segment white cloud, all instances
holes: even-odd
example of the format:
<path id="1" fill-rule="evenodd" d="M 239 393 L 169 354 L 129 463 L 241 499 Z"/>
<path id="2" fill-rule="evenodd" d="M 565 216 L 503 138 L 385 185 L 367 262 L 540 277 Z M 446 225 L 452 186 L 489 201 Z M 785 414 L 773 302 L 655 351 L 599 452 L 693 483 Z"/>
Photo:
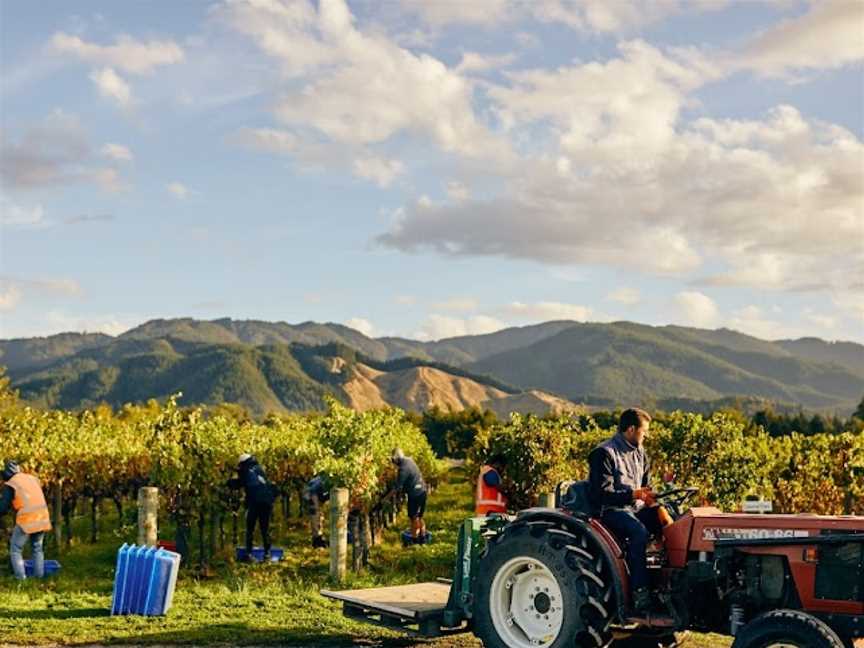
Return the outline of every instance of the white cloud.
<path id="1" fill-rule="evenodd" d="M 75 183 L 95 184 L 110 192 L 125 188 L 125 183 L 115 168 L 98 166 L 86 132 L 78 117 L 61 110 L 56 110 L 44 119 L 26 128 L 15 128 L 16 140 L 12 140 L 8 129 L 0 132 L 0 178 L 5 186 L 21 189 L 31 189 Z"/>
<path id="2" fill-rule="evenodd" d="M 718 10 L 728 4 L 728 0 L 655 0 L 648 2 L 641 0 L 486 0 L 475 2 L 460 2 L 417 0 L 402 0 L 401 4 L 404 8 L 417 14 L 427 23 L 436 28 L 451 24 L 469 24 L 487 27 L 532 19 L 545 23 L 560 23 L 578 31 L 589 33 L 626 33 L 636 31 L 677 13 Z"/>
<path id="3" fill-rule="evenodd" d="M 243 128 L 230 138 L 231 141 L 249 149 L 278 154 L 294 153 L 298 147 L 298 139 L 296 135 L 279 129 L 261 128 L 256 129 L 250 128 Z"/>
<path id="4" fill-rule="evenodd" d="M 114 215 L 102 213 L 90 214 L 85 213 L 67 217 L 63 219 L 63 224 L 68 225 L 77 225 L 90 224 L 100 222 L 109 222 L 114 220 Z"/>
<path id="5" fill-rule="evenodd" d="M 486 55 L 475 52 L 464 52 L 461 61 L 456 67 L 454 71 L 459 74 L 466 74 L 472 72 L 478 72 L 506 68 L 516 60 L 516 55 L 512 53 L 500 55 Z"/>
<path id="6" fill-rule="evenodd" d="M 175 181 L 166 185 L 166 190 L 180 200 L 184 200 L 192 194 L 191 190 L 185 185 L 179 182 Z"/>
<path id="7" fill-rule="evenodd" d="M 563 320 L 586 321 L 594 317 L 593 309 L 587 306 L 557 302 L 541 302 L 531 303 L 513 302 L 502 309 L 504 313 L 514 318 L 535 322 L 542 322 L 554 320 Z"/>
<path id="8" fill-rule="evenodd" d="M 0 276 L 0 286 L 7 287 L 16 287 L 22 293 L 53 297 L 59 296 L 64 297 L 77 297 L 83 295 L 83 290 L 79 283 L 75 280 L 70 278 L 57 278 L 25 279 L 17 277 L 5 276 Z"/>
<path id="9" fill-rule="evenodd" d="M 229 138 L 230 142 L 248 149 L 280 155 L 291 155 L 303 170 L 329 169 L 344 169 L 350 171 L 354 176 L 376 183 L 379 187 L 386 188 L 399 176 L 405 172 L 405 166 L 401 161 L 375 155 L 365 147 L 346 147 L 301 136 L 285 130 L 268 128 L 242 128 Z"/>
<path id="10" fill-rule="evenodd" d="M 10 311 L 15 309 L 23 300 L 41 300 L 49 299 L 56 302 L 57 298 L 66 298 L 79 297 L 83 295 L 83 291 L 80 285 L 76 280 L 68 278 L 27 279 L 7 276 L 0 276 L 0 310 Z"/>
<path id="11" fill-rule="evenodd" d="M 699 62 L 693 69 L 678 54 L 668 55 L 639 42 L 622 46 L 622 56 L 603 65 L 594 63 L 555 70 L 514 73 L 515 86 L 488 91 L 511 114 L 514 132 L 530 126 L 533 139 L 555 140 L 571 161 L 563 173 L 555 153 L 530 153 L 500 177 L 501 192 L 483 200 L 407 204 L 378 242 L 407 252 L 428 249 L 450 256 L 502 256 L 565 265 L 608 265 L 661 274 L 692 276 L 708 259 L 724 270 L 704 280 L 711 284 L 742 285 L 783 290 L 848 290 L 855 277 L 864 276 L 864 187 L 860 179 L 864 145 L 855 134 L 841 127 L 805 117 L 792 106 L 779 106 L 760 120 L 681 119 L 688 92 L 716 73 Z"/>
<path id="12" fill-rule="evenodd" d="M 460 312 L 469 312 L 477 310 L 479 306 L 477 299 L 470 297 L 455 297 L 432 305 L 435 310 L 440 310 Z"/>
<path id="13" fill-rule="evenodd" d="M 799 327 L 791 326 L 779 321 L 773 320 L 766 316 L 762 308 L 755 305 L 750 305 L 741 309 L 736 310 L 728 320 L 727 326 L 733 329 L 758 338 L 769 340 L 800 338 L 807 333 Z"/>
<path id="14" fill-rule="evenodd" d="M 401 175 L 405 171 L 402 161 L 376 157 L 362 157 L 354 160 L 352 166 L 352 171 L 355 176 L 375 182 L 380 187 L 385 188 L 389 186 L 397 176 Z"/>
<path id="15" fill-rule="evenodd" d="M 475 116 L 472 103 L 472 84 L 438 60 L 426 54 L 417 55 L 377 33 L 365 33 L 356 27 L 354 18 L 344 0 L 321 0 L 317 9 L 305 1 L 291 4 L 240 2 L 224 4 L 216 14 L 235 29 L 251 37 L 260 49 L 280 63 L 284 74 L 291 82 L 286 84 L 275 111 L 278 120 L 294 128 L 310 129 L 348 148 L 380 143 L 400 133 L 422 137 L 445 151 L 476 157 L 507 154 L 506 143 L 493 135 Z"/>
<path id="16" fill-rule="evenodd" d="M 417 14 L 427 23 L 437 27 L 452 24 L 472 24 L 480 26 L 489 26 L 515 18 L 518 14 L 520 7 L 511 0 L 487 0 L 471 2 L 462 2 L 418 0 L 401 0 L 400 4 L 403 9 Z"/>
<path id="17" fill-rule="evenodd" d="M 679 314 L 680 320 L 683 324 L 700 328 L 712 328 L 718 324 L 719 310 L 716 303 L 709 297 L 701 292 L 693 291 L 683 291 L 675 295 L 673 302 Z"/>
<path id="18" fill-rule="evenodd" d="M 470 196 L 470 190 L 465 184 L 459 181 L 448 181 L 446 185 L 446 193 L 449 198 L 454 201 L 459 202 L 467 200 Z"/>
<path id="19" fill-rule="evenodd" d="M 823 313 L 819 313 L 811 311 L 807 311 L 804 316 L 808 322 L 822 329 L 828 330 L 832 330 L 836 328 L 838 324 L 837 318 Z"/>
<path id="20" fill-rule="evenodd" d="M 181 62 L 184 58 L 184 53 L 181 47 L 171 40 L 142 42 L 125 35 L 118 36 L 113 45 L 101 45 L 87 42 L 76 36 L 60 32 L 54 34 L 50 42 L 50 47 L 58 53 L 70 54 L 84 61 L 109 68 L 116 68 L 132 74 L 149 74 L 157 67 Z"/>
<path id="21" fill-rule="evenodd" d="M 22 296 L 21 290 L 17 286 L 5 283 L 0 284 L 0 311 L 9 311 L 13 310 L 21 300 Z"/>
<path id="22" fill-rule="evenodd" d="M 832 291 L 831 296 L 832 303 L 839 309 L 856 320 L 856 326 L 860 326 L 864 319 L 864 283 L 860 282 L 848 288 Z"/>
<path id="23" fill-rule="evenodd" d="M 623 287 L 613 291 L 606 296 L 607 300 L 630 306 L 637 304 L 641 301 L 641 296 L 638 290 L 627 287 Z"/>
<path id="24" fill-rule="evenodd" d="M 40 291 L 49 294 L 60 295 L 69 297 L 82 296 L 84 291 L 77 280 L 66 278 L 51 279 L 27 280 L 22 282 Z"/>
<path id="25" fill-rule="evenodd" d="M 783 21 L 769 28 L 752 40 L 744 49 L 734 64 L 738 67 L 754 69 L 759 74 L 769 77 L 787 77 L 797 71 L 817 69 L 832 69 L 864 60 L 864 3 L 854 0 L 832 0 L 834 1 L 813 2 L 808 12 L 801 16 Z"/>
<path id="26" fill-rule="evenodd" d="M 345 325 L 359 332 L 368 337 L 372 337 L 375 331 L 375 328 L 371 322 L 367 319 L 354 317 L 345 321 Z"/>
<path id="27" fill-rule="evenodd" d="M 113 160 L 125 162 L 131 162 L 134 158 L 132 153 L 128 147 L 114 143 L 107 143 L 99 150 L 102 156 Z"/>
<path id="28" fill-rule="evenodd" d="M 117 169 L 111 168 L 99 168 L 92 171 L 90 175 L 90 180 L 101 187 L 106 191 L 115 192 L 126 190 L 129 186 L 127 182 L 123 179 Z"/>
<path id="29" fill-rule="evenodd" d="M 125 108 L 129 106 L 132 101 L 131 88 L 112 68 L 103 68 L 99 70 L 95 70 L 90 74 L 90 78 L 101 95 L 116 102 L 120 107 Z"/>
<path id="30" fill-rule="evenodd" d="M 81 315 L 74 315 L 58 310 L 54 310 L 47 313 L 45 322 L 39 331 L 32 334 L 39 335 L 51 335 L 63 332 L 74 331 L 92 333 L 101 333 L 114 336 L 122 334 L 140 323 L 140 319 L 126 316 L 107 314 Z"/>
<path id="31" fill-rule="evenodd" d="M 535 18 L 543 22 L 552 22 L 563 23 L 578 31 L 606 33 L 618 33 L 634 31 L 682 10 L 684 4 L 678 0 L 656 0 L 652 3 L 641 0 L 577 0 L 538 0 L 530 5 Z"/>
<path id="32" fill-rule="evenodd" d="M 432 313 L 420 331 L 414 334 L 417 339 L 433 340 L 470 335 L 481 335 L 497 331 L 508 327 L 505 323 L 495 318 L 483 315 L 479 315 L 468 318 L 458 318 Z"/>
<path id="33" fill-rule="evenodd" d="M 652 155 L 664 151 L 675 137 L 675 125 L 691 91 L 720 73 L 700 52 L 692 50 L 662 50 L 638 40 L 618 44 L 619 56 L 603 63 L 593 62 L 550 70 L 538 69 L 510 73 L 511 85 L 490 87 L 489 94 L 500 106 L 499 111 L 508 120 L 533 122 L 551 120 L 560 132 L 560 150 L 568 155 L 570 166 L 615 159 L 619 164 L 624 150 L 631 155 L 630 167 L 650 164 Z"/>
<path id="34" fill-rule="evenodd" d="M 586 274 L 581 270 L 571 267 L 552 266 L 549 270 L 549 275 L 557 280 L 572 283 L 584 283 L 587 279 Z"/>
<path id="35" fill-rule="evenodd" d="M 583 201 L 568 199 L 566 194 L 575 187 L 562 187 L 560 197 L 547 192 L 543 200 L 534 200 L 534 186 L 523 196 L 504 197 L 493 201 L 441 204 L 420 200 L 399 212 L 391 230 L 377 239 L 383 245 L 410 252 L 429 247 L 443 254 L 454 256 L 504 256 L 560 264 L 609 264 L 665 274 L 677 274 L 697 268 L 702 259 L 683 233 L 648 220 L 639 222 L 628 208 L 626 215 L 609 212 L 606 219 L 599 222 L 595 215 L 605 212 L 607 201 L 616 200 L 614 194 L 602 195 L 594 189 L 586 189 Z M 630 231 L 626 255 L 618 238 L 621 231 Z M 538 199 L 543 188 L 538 186 L 536 190 Z M 541 169 L 534 167 L 533 172 L 539 174 Z"/>
<path id="36" fill-rule="evenodd" d="M 42 227 L 48 224 L 44 217 L 44 210 L 41 204 L 26 207 L 18 203 L 13 201 L 4 195 L 0 194 L 0 225 L 10 227 Z"/>

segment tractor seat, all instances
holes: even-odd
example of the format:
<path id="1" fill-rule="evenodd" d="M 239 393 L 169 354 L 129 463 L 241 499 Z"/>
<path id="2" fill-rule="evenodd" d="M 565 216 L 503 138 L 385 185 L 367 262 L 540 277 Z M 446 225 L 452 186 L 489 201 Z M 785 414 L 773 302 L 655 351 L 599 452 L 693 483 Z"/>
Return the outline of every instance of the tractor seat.
<path id="1" fill-rule="evenodd" d="M 581 481 L 566 481 L 560 482 L 556 488 L 555 493 L 556 507 L 564 509 L 576 515 L 583 517 L 595 517 L 598 513 L 590 498 L 589 482 L 586 479 Z"/>

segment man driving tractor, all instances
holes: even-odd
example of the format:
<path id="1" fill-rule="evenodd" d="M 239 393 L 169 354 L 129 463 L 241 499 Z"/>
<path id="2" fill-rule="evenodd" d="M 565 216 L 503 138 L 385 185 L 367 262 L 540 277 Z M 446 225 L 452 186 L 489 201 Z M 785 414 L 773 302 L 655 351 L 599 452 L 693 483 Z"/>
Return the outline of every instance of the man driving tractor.
<path id="1" fill-rule="evenodd" d="M 628 541 L 627 560 L 630 569 L 634 608 L 638 612 L 646 612 L 652 607 L 646 558 L 646 550 L 650 535 L 660 535 L 663 526 L 671 522 L 666 512 L 656 504 L 650 485 L 650 462 L 643 445 L 652 417 L 642 409 L 630 408 L 621 413 L 617 433 L 592 451 L 589 456 L 589 479 L 590 497 L 594 506 L 600 513 L 602 521 L 619 539 Z"/>

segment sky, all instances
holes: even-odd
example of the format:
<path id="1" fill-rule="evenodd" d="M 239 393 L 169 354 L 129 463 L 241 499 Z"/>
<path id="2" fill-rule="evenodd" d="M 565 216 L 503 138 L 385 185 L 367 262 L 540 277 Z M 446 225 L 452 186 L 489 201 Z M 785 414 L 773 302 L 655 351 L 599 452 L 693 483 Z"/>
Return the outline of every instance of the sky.
<path id="1" fill-rule="evenodd" d="M 733 328 L 767 340 L 805 336 L 864 342 L 864 6 L 862 0 L 474 0 L 249 0 L 162 2 L 2 1 L 0 5 L 0 338 L 27 337 L 69 331 L 120 333 L 149 319 L 179 317 L 342 322 L 372 336 L 395 335 L 428 340 L 561 319 Z"/>

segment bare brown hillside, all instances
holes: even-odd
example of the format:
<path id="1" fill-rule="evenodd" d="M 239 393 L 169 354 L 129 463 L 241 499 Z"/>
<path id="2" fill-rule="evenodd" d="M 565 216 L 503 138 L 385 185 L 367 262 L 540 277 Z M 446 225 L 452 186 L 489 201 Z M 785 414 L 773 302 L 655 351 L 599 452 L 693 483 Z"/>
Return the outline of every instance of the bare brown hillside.
<path id="1" fill-rule="evenodd" d="M 484 402 L 479 406 L 492 410 L 500 418 L 504 419 L 508 418 L 511 412 L 518 412 L 524 414 L 534 414 L 540 416 L 549 413 L 558 414 L 566 412 L 579 412 L 584 411 L 584 407 L 577 405 L 572 402 L 538 390 L 533 390 L 513 395 L 505 395 L 505 397 Z"/>
<path id="2" fill-rule="evenodd" d="M 393 406 L 412 411 L 422 411 L 436 406 L 442 409 L 457 411 L 471 407 L 490 409 L 500 416 L 506 417 L 511 412 L 542 414 L 578 409 L 573 403 L 540 391 L 531 391 L 518 394 L 509 394 L 499 389 L 431 367 L 414 367 L 397 371 L 383 372 L 360 363 L 353 366 L 353 376 L 342 386 L 352 407 L 361 411 Z"/>

